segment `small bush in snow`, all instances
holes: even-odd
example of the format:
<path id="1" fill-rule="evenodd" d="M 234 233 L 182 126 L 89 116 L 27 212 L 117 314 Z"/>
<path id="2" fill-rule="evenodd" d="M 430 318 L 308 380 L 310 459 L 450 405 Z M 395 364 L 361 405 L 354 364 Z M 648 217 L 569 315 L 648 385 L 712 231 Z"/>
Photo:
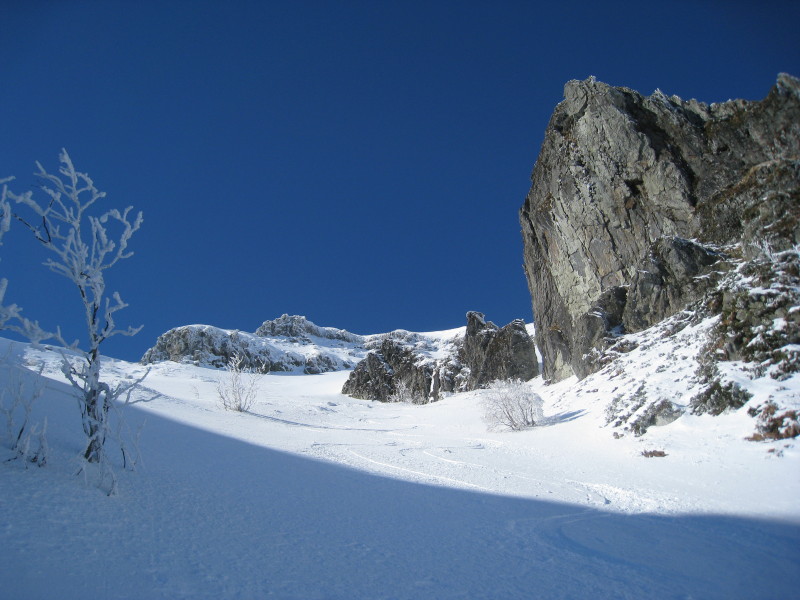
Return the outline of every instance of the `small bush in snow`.
<path id="1" fill-rule="evenodd" d="M 540 424 L 543 418 L 542 401 L 540 396 L 532 391 L 527 384 L 518 380 L 495 381 L 486 391 L 483 397 L 484 419 L 491 429 L 498 428 L 505 428 L 515 431 L 522 430 Z"/>
<path id="2" fill-rule="evenodd" d="M 646 450 L 642 451 L 641 455 L 648 458 L 657 457 L 664 457 L 669 456 L 662 450 Z"/>
<path id="3" fill-rule="evenodd" d="M 747 403 L 753 396 L 748 391 L 734 382 L 722 382 L 720 378 L 716 378 L 701 392 L 691 399 L 690 405 L 694 414 L 708 414 L 717 416 L 726 411 L 739 409 Z"/>
<path id="4" fill-rule="evenodd" d="M 748 410 L 748 414 L 757 419 L 757 432 L 745 439 L 753 441 L 776 440 L 794 438 L 800 436 L 800 411 L 781 409 L 775 402 L 770 401 Z"/>
<path id="5" fill-rule="evenodd" d="M 223 408 L 227 410 L 234 410 L 240 412 L 248 412 L 252 407 L 256 398 L 258 384 L 262 375 L 244 366 L 245 361 L 244 356 L 235 352 L 229 359 L 226 368 L 226 374 L 219 379 L 217 385 L 217 391 Z"/>
<path id="6" fill-rule="evenodd" d="M 388 402 L 399 402 L 413 404 L 417 404 L 424 403 L 424 399 L 416 397 L 412 388 L 404 379 L 398 379 L 397 383 L 395 384 L 394 391 L 388 398 Z"/>
<path id="7" fill-rule="evenodd" d="M 13 455 L 9 460 L 19 459 L 24 463 L 32 463 L 43 467 L 47 461 L 48 447 L 46 438 L 47 422 L 46 417 L 42 425 L 34 423 L 31 416 L 33 405 L 41 395 L 44 389 L 44 381 L 42 377 L 43 365 L 40 365 L 35 378 L 27 382 L 16 368 L 3 360 L 1 377 L 6 379 L 5 387 L 0 390 L 0 411 L 6 420 L 5 437 Z"/>

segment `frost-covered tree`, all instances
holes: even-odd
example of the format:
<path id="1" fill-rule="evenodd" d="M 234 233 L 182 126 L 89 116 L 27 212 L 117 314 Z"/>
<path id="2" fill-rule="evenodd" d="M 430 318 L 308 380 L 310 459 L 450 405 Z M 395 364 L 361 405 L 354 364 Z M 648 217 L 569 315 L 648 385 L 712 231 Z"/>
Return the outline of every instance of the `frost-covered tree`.
<path id="1" fill-rule="evenodd" d="M 11 215 L 10 203 L 8 201 L 8 194 L 7 183 L 13 180 L 13 177 L 8 177 L 0 179 L 0 200 L 0 242 L 2 241 L 2 237 L 10 229 Z"/>
<path id="2" fill-rule="evenodd" d="M 42 181 L 41 189 L 47 197 L 45 202 L 36 201 L 31 193 L 16 195 L 9 192 L 8 196 L 31 211 L 35 217 L 30 218 L 17 214 L 13 215 L 32 232 L 36 239 L 53 256 L 44 263 L 50 270 L 70 280 L 78 291 L 83 307 L 88 336 L 88 344 L 78 365 L 64 357 L 63 372 L 78 393 L 84 431 L 88 441 L 83 457 L 90 462 L 101 462 L 104 458 L 104 444 L 108 430 L 108 411 L 112 402 L 132 389 L 134 384 L 111 386 L 101 380 L 101 344 L 114 335 L 134 335 L 142 328 L 117 329 L 114 318 L 116 313 L 127 306 L 116 291 L 107 296 L 105 272 L 122 260 L 133 255 L 128 249 L 129 240 L 142 224 L 142 213 L 131 216 L 132 206 L 121 212 L 114 208 L 93 216 L 89 210 L 106 195 L 97 189 L 89 175 L 76 171 L 66 149 L 60 152 L 60 167 L 56 175 L 49 173 L 37 162 L 38 176 Z"/>
<path id="3" fill-rule="evenodd" d="M 4 438 L 12 454 L 10 460 L 19 460 L 27 466 L 30 462 L 41 467 L 47 463 L 48 447 L 46 437 L 47 419 L 41 424 L 33 422 L 32 413 L 33 406 L 43 393 L 45 384 L 42 375 L 44 364 L 39 365 L 38 372 L 32 373 L 18 365 L 12 363 L 7 356 L 0 360 L 0 377 L 3 381 L 3 386 L 0 390 L 0 414 L 5 422 L 5 433 L 0 432 L 0 438 Z"/>

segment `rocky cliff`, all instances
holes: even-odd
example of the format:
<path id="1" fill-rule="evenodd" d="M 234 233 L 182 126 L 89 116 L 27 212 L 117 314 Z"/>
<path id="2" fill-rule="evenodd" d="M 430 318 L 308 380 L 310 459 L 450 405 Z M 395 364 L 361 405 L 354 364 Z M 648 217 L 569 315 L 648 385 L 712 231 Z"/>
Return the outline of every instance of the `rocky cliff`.
<path id="1" fill-rule="evenodd" d="M 420 333 L 398 330 L 388 333 L 363 336 L 332 327 L 320 327 L 302 316 L 283 315 L 277 319 L 265 321 L 254 333 L 222 329 L 206 325 L 191 325 L 175 328 L 162 334 L 142 358 L 142 364 L 171 361 L 223 369 L 234 354 L 243 357 L 245 367 L 263 373 L 279 371 L 312 374 L 341 370 L 354 369 L 342 392 L 363 399 L 386 401 L 392 400 L 421 403 L 437 400 L 445 393 L 475 389 L 498 379 L 531 379 L 539 373 L 534 343 L 523 321 L 516 320 L 501 328 L 485 319 L 483 313 L 471 312 L 467 314 L 468 327 L 436 333 Z"/>
<path id="2" fill-rule="evenodd" d="M 400 331 L 375 337 L 365 345 L 371 350 L 362 362 L 357 365 L 341 391 L 345 394 L 362 399 L 424 403 L 437 400 L 445 393 L 478 389 L 496 380 L 517 379 L 527 381 L 538 375 L 538 364 L 534 344 L 523 321 L 515 320 L 501 328 L 486 319 L 482 313 L 472 311 L 467 314 L 467 328 L 440 334 L 416 334 Z"/>
<path id="3" fill-rule="evenodd" d="M 738 100 L 709 105 L 656 92 L 647 98 L 628 88 L 612 87 L 593 79 L 569 82 L 547 128 L 544 142 L 532 175 L 532 187 L 520 212 L 524 249 L 524 265 L 532 297 L 537 343 L 543 357 L 544 378 L 557 381 L 573 374 L 584 376 L 600 367 L 599 356 L 623 334 L 643 330 L 697 302 L 720 311 L 730 309 L 731 296 L 718 293 L 722 280 L 743 261 L 792 249 L 800 240 L 800 81 L 783 73 L 765 99 L 757 102 Z"/>

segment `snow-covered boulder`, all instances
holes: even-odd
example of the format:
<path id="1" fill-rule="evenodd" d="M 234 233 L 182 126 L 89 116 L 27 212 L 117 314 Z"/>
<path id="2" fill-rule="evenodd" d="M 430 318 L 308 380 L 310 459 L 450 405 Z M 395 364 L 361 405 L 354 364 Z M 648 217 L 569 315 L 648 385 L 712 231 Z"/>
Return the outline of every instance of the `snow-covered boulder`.
<path id="1" fill-rule="evenodd" d="M 265 321 L 256 331 L 254 335 L 265 337 L 276 337 L 289 338 L 297 340 L 305 340 L 311 342 L 315 338 L 346 342 L 359 345 L 364 343 L 365 337 L 344 330 L 331 327 L 322 327 L 318 326 L 303 316 L 285 314 L 277 319 Z"/>

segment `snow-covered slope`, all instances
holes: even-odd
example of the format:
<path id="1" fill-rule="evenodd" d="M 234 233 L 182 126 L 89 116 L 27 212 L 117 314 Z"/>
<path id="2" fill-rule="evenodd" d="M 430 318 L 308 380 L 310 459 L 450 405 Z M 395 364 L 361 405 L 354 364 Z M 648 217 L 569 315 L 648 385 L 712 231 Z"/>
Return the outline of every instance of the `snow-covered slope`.
<path id="1" fill-rule="evenodd" d="M 430 405 L 386 404 L 353 399 L 339 393 L 348 371 L 312 376 L 274 373 L 263 377 L 252 413 L 224 412 L 218 405 L 215 382 L 224 372 L 171 362 L 156 364 L 124 413 L 129 431 L 140 432 L 141 461 L 136 473 L 118 471 L 120 493 L 107 499 L 92 473 L 84 480 L 73 476 L 82 447 L 76 407 L 62 378 L 56 353 L 16 345 L 0 353 L 9 356 L 1 376 L 32 386 L 33 370 L 44 364 L 47 388 L 34 406 L 32 422 L 42 424 L 47 415 L 48 465 L 41 469 L 15 461 L 0 464 L 0 577 L 4 597 L 24 598 L 318 598 L 792 598 L 800 583 L 800 453 L 794 440 L 749 442 L 754 422 L 744 409 L 716 416 L 686 416 L 637 436 L 608 422 L 607 408 L 613 397 L 634 384 L 625 374 L 637 372 L 662 394 L 690 385 L 691 373 L 673 369 L 691 354 L 692 329 L 684 329 L 688 346 L 665 357 L 654 339 L 625 354 L 626 373 L 600 372 L 580 382 L 570 380 L 547 386 L 538 379 L 528 384 L 544 398 L 546 423 L 523 433 L 488 431 L 482 419 L 481 391 L 453 395 Z M 797 377 L 770 385 L 767 380 L 752 383 L 786 403 L 799 396 Z M 131 380 L 145 371 L 144 366 L 108 359 L 105 373 L 114 380 Z M 647 458 L 656 450 L 667 456 Z"/>

